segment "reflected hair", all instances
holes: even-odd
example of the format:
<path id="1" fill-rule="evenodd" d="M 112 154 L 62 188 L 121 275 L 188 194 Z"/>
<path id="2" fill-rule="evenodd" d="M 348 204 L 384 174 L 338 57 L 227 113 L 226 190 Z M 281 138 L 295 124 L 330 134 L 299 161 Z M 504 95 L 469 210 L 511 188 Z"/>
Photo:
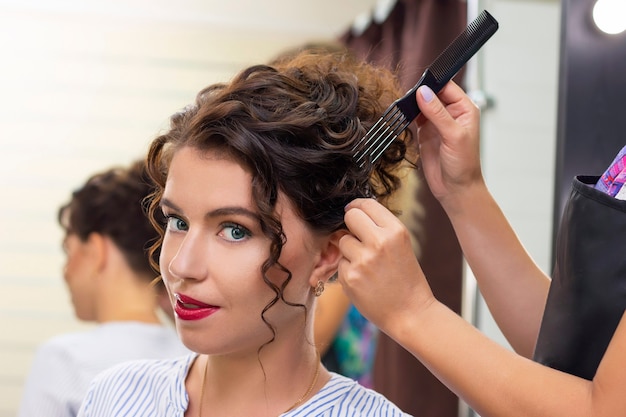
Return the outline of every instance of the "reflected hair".
<path id="1" fill-rule="evenodd" d="M 154 189 L 145 169 L 145 164 L 143 160 L 134 162 L 128 167 L 114 167 L 93 175 L 81 186 L 72 193 L 70 200 L 59 208 L 57 218 L 66 234 L 74 234 L 84 243 L 93 232 L 110 238 L 122 253 L 127 263 L 134 272 L 153 280 L 156 271 L 148 258 L 148 250 L 158 239 L 158 235 L 147 214 L 145 199 Z M 158 257 L 158 251 L 152 254 Z"/>

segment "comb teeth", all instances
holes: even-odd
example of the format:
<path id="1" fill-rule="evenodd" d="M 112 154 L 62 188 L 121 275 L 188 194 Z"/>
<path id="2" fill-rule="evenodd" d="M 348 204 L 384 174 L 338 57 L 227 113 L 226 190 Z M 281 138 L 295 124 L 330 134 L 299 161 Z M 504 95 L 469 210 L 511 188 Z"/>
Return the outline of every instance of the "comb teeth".
<path id="1" fill-rule="evenodd" d="M 443 87 L 482 46 L 498 29 L 498 23 L 487 11 L 483 11 L 439 56 L 423 74 L 418 83 L 402 97 L 393 102 L 381 117 L 353 147 L 353 157 L 358 167 L 363 168 L 367 162 L 371 165 L 379 158 L 390 145 L 410 124 L 420 112 L 415 97 L 416 90 L 422 85 L 427 85 L 437 94 Z"/>
<path id="2" fill-rule="evenodd" d="M 355 146 L 356 151 L 354 155 L 355 161 L 362 169 L 365 163 L 365 157 L 369 154 L 371 163 L 375 162 L 387 148 L 389 144 L 401 134 L 412 121 L 407 119 L 398 106 L 392 105 L 385 113 L 370 129 L 364 137 Z"/>
<path id="3" fill-rule="evenodd" d="M 483 11 L 439 56 L 432 64 L 430 68 L 437 81 L 445 83 L 450 80 L 476 52 L 491 36 L 498 29 L 498 23 L 487 11 Z"/>

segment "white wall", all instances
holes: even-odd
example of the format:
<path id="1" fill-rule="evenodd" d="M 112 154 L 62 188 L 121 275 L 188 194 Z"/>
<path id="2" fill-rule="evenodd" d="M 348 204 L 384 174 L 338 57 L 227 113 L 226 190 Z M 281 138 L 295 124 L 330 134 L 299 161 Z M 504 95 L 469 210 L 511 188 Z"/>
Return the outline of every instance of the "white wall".
<path id="1" fill-rule="evenodd" d="M 343 31 L 360 12 L 368 12 L 376 0 L 232 1 L 181 0 L 176 2 L 128 0 L 122 2 L 93 0 L 0 0 L 0 50 L 3 56 L 0 71 L 0 191 L 3 224 L 0 228 L 0 294 L 4 295 L 0 310 L 0 417 L 13 416 L 21 393 L 21 387 L 36 345 L 55 334 L 86 328 L 75 320 L 62 279 L 61 233 L 55 218 L 57 208 L 88 175 L 116 163 L 125 163 L 143 154 L 149 142 L 166 123 L 168 116 L 190 102 L 201 86 L 226 79 L 244 65 L 269 59 L 285 48 L 311 40 L 331 38 Z M 495 101 L 495 107 L 485 113 L 483 151 L 487 181 L 529 250 L 542 267 L 548 268 L 555 133 L 557 63 L 558 59 L 558 1 L 489 0 L 482 4 L 500 21 L 500 29 L 484 49 L 485 88 Z M 479 324 L 491 337 L 499 338 L 482 306 L 478 315 Z"/>
<path id="2" fill-rule="evenodd" d="M 546 273 L 551 274 L 552 230 L 552 218 L 555 160 L 560 28 L 560 3 L 556 0 L 532 1 L 502 0 L 485 0 L 481 4 L 494 15 L 500 24 L 500 29 L 489 42 L 482 57 L 483 79 L 484 89 L 494 102 L 494 107 L 483 112 L 482 139 L 482 153 L 484 173 L 489 188 L 529 253 Z M 476 321 L 480 328 L 503 345 L 508 345 L 495 325 L 484 304 L 483 299 L 479 299 Z"/>

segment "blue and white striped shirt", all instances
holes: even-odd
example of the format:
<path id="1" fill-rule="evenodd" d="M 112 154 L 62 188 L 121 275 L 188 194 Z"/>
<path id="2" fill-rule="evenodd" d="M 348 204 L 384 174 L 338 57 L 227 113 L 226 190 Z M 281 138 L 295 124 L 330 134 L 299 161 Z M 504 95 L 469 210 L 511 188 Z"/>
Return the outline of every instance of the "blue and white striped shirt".
<path id="1" fill-rule="evenodd" d="M 145 360 L 128 362 L 114 367 L 102 373 L 93 381 L 79 413 L 79 417 L 159 417 L 183 417 L 188 404 L 188 397 L 185 387 L 185 378 L 196 355 L 192 354 L 181 358 L 169 360 Z M 382 395 L 364 387 L 350 379 L 335 373 L 331 373 L 331 379 L 315 396 L 301 406 L 282 415 L 282 417 L 358 417 L 362 416 L 373 417 L 410 417 Z"/>

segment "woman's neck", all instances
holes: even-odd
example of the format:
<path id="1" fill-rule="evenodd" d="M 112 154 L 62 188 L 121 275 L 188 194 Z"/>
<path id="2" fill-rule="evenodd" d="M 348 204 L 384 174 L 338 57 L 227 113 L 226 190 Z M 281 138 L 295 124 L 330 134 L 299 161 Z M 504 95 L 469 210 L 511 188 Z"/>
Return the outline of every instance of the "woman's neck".
<path id="1" fill-rule="evenodd" d="M 211 416 L 254 415 L 277 416 L 304 403 L 321 389 L 330 377 L 329 373 L 324 369 L 314 348 L 310 346 L 303 355 L 292 352 L 279 352 L 268 349 L 245 359 L 225 356 L 211 356 L 201 355 L 195 362 L 187 382 L 191 402 L 195 399 L 198 412 L 200 407 L 200 397 L 202 397 L 203 410 L 211 410 Z M 199 413 L 187 415 L 197 417 Z M 191 391 L 196 391 L 195 398 Z M 193 371 L 194 379 L 190 378 Z"/>
<path id="2" fill-rule="evenodd" d="M 99 287 L 97 305 L 97 321 L 101 323 L 115 321 L 135 321 L 144 323 L 159 324 L 161 321 L 157 313 L 157 297 L 155 292 L 147 283 L 139 282 L 118 279 L 110 282 L 113 285 L 101 286 Z M 120 285 L 114 285 L 116 283 Z"/>

